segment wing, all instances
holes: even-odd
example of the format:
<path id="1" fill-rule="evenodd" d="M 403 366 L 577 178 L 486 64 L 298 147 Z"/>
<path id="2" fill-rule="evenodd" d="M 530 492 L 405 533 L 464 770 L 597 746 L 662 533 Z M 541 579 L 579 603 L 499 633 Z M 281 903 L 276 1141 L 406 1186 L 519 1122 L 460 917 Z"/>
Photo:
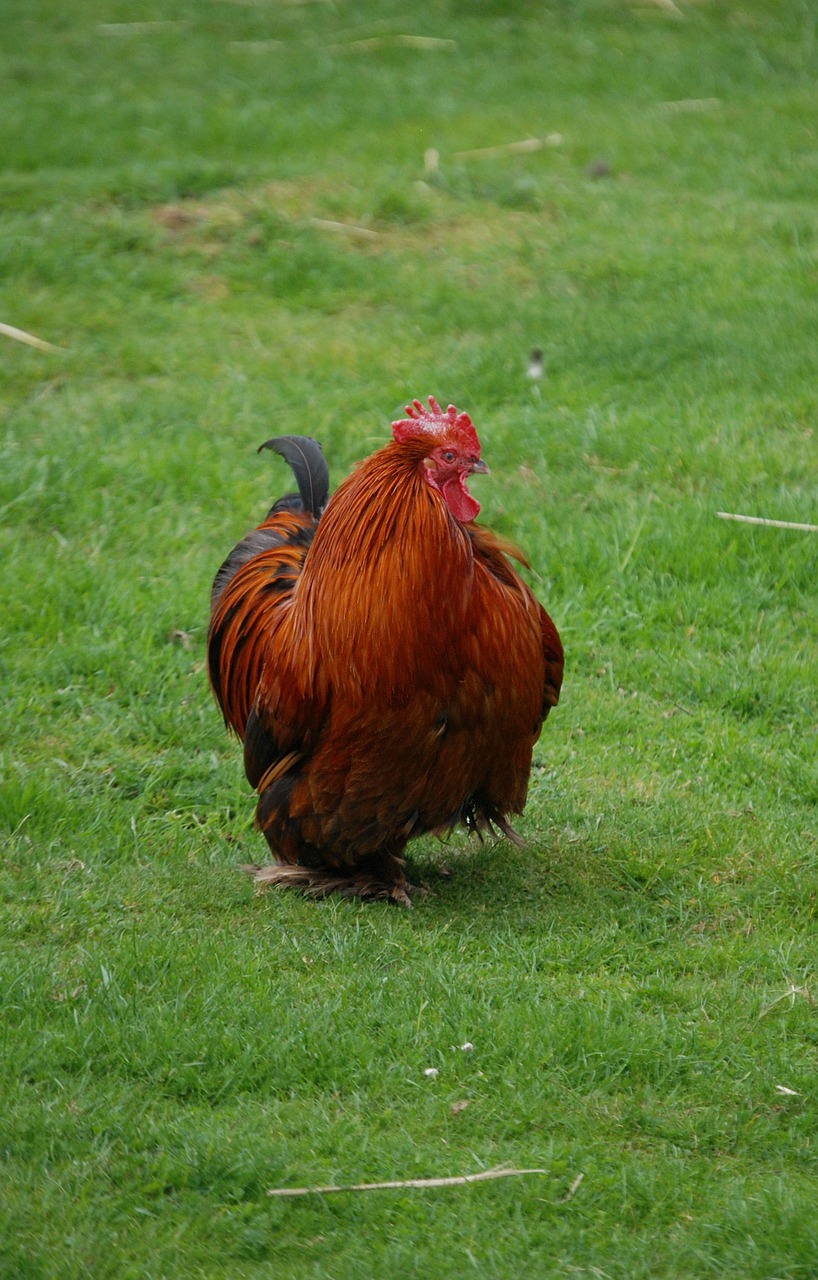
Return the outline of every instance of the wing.
<path id="1" fill-rule="evenodd" d="M 529 564 L 522 552 L 511 542 L 476 524 L 469 530 L 476 556 L 489 568 L 494 577 L 517 593 L 522 593 L 538 616 L 544 666 L 543 681 L 542 721 L 547 717 L 551 709 L 558 704 L 563 679 L 564 665 L 564 655 L 562 643 L 555 624 L 545 609 L 529 590 L 513 567 L 509 563 L 508 557 L 512 557 L 528 568 Z"/>
<path id="2" fill-rule="evenodd" d="M 540 614 L 542 638 L 542 648 L 545 665 L 545 674 L 543 704 L 543 721 L 547 716 L 551 708 L 558 704 L 564 674 L 564 654 L 561 640 L 555 625 L 543 606 L 537 602 Z"/>

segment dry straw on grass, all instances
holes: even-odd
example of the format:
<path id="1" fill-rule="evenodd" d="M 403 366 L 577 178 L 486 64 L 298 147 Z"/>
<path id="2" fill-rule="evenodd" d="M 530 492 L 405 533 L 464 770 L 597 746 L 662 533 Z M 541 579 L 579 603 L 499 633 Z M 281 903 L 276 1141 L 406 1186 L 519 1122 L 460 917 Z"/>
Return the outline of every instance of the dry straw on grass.
<path id="1" fill-rule="evenodd" d="M 267 1191 L 267 1197 L 292 1197 L 316 1194 L 328 1194 L 344 1192 L 358 1192 L 399 1189 L 422 1189 L 461 1186 L 473 1183 L 511 1177 L 547 1174 L 547 1170 L 539 1168 L 523 1169 L 499 1167 L 473 1174 L 450 1177 L 405 1180 L 316 1187 L 276 1188 Z M 572 1192 L 579 1185 L 578 1180 L 573 1187 Z"/>
<path id="2" fill-rule="evenodd" d="M 17 341 L 44 351 L 57 352 L 63 352 L 65 348 L 58 347 L 23 330 L 14 326 L 0 322 L 0 334 Z"/>
<path id="3" fill-rule="evenodd" d="M 725 512 L 716 512 L 717 518 L 756 525 L 779 528 L 813 532 L 818 532 L 818 525 L 759 517 Z"/>

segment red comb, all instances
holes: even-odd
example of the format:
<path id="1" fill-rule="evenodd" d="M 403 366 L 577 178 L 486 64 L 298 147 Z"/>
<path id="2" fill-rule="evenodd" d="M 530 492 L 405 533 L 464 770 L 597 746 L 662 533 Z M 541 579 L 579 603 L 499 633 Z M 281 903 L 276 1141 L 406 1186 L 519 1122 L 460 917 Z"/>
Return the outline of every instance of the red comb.
<path id="1" fill-rule="evenodd" d="M 470 416 L 464 412 L 459 412 L 455 406 L 450 404 L 444 413 L 435 397 L 430 395 L 428 398 L 431 409 L 425 409 L 420 400 L 414 399 L 412 404 L 406 406 L 407 418 L 394 421 L 392 425 L 394 439 L 399 443 L 428 434 L 442 438 L 457 437 L 465 448 L 479 456 L 481 446 Z"/>

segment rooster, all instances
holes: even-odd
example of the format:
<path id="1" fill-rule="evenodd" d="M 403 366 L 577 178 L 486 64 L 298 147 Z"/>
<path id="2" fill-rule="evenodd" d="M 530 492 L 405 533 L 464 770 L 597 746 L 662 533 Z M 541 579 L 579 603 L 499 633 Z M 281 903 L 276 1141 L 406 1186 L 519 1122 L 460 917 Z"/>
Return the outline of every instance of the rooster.
<path id="1" fill-rule="evenodd" d="M 459 824 L 479 833 L 496 830 L 520 843 L 507 816 L 523 812 L 534 746 L 548 712 L 559 701 L 564 653 L 555 625 L 509 561 L 527 562 L 515 547 L 474 522 L 480 507 L 466 485 L 469 476 L 488 472 L 471 418 L 450 405 L 445 413 L 432 396 L 427 410 L 417 399 L 392 426 L 393 441 L 359 464 L 327 504 L 329 474 L 321 447 L 307 436 L 285 436 L 265 442 L 292 465 L 299 491 L 277 501 L 262 524 L 235 547 L 215 578 L 207 651 L 211 686 L 228 726 L 243 740 L 246 776 L 259 795 L 256 818 L 275 859 L 269 866 L 246 868 L 260 885 L 296 885 L 318 896 L 333 891 L 412 904 L 403 854 L 409 840 L 425 833 L 446 833 Z"/>

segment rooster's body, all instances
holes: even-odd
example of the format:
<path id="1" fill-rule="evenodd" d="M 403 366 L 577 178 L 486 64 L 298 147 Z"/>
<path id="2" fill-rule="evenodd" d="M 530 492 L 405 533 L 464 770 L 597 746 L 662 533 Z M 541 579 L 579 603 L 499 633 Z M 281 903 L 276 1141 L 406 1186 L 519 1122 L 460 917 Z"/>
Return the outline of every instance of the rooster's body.
<path id="1" fill-rule="evenodd" d="M 506 815 L 523 812 L 534 745 L 548 711 L 558 701 L 563 669 L 562 646 L 553 623 L 506 557 L 520 553 L 472 521 L 480 508 L 464 484 L 468 474 L 486 470 L 471 420 L 450 407 L 444 415 L 433 400 L 431 414 L 415 402 L 409 418 L 393 425 L 395 440 L 359 465 L 322 513 L 328 486 L 327 468 L 316 442 L 299 436 L 269 442 L 296 466 L 301 496 L 281 499 L 263 524 L 235 548 L 215 579 L 209 643 L 210 680 L 227 722 L 244 740 L 246 776 L 259 793 L 257 823 L 267 838 L 276 863 L 255 871 L 260 883 L 296 883 L 318 892 L 336 890 L 408 901 L 402 854 L 409 838 L 463 824 L 474 830 L 497 828 L 514 837 Z"/>

